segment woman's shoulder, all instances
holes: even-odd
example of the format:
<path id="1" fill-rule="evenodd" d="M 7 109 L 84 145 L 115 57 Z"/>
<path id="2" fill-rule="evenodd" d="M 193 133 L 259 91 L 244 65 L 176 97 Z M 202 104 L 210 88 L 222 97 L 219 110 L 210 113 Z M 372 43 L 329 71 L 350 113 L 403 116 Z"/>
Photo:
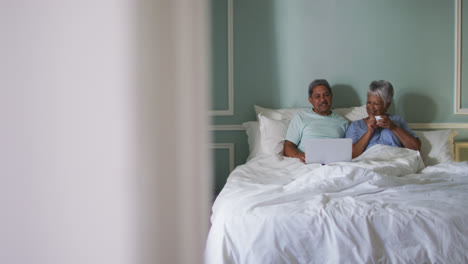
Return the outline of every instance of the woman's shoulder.
<path id="1" fill-rule="evenodd" d="M 366 126 L 365 123 L 364 119 L 360 119 L 358 120 L 352 121 L 350 125 L 351 126 L 353 126 L 362 127 L 363 125 Z"/>
<path id="2" fill-rule="evenodd" d="M 368 117 L 365 118 L 352 121 L 352 123 L 357 123 L 355 124 L 361 123 L 365 123 L 365 119 Z"/>
<path id="3" fill-rule="evenodd" d="M 402 116 L 394 114 L 388 114 L 390 120 L 395 121 L 393 122 L 397 121 L 401 121 L 405 122 L 404 118 Z"/>

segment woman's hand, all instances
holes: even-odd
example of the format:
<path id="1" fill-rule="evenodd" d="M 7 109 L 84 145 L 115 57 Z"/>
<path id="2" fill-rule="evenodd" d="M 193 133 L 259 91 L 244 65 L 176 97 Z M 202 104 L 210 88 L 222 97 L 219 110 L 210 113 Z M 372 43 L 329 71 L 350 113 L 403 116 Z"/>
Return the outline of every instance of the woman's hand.
<path id="1" fill-rule="evenodd" d="M 388 115 L 382 115 L 380 116 L 384 119 L 379 122 L 377 122 L 377 126 L 381 128 L 386 128 L 392 131 L 398 138 L 401 142 L 404 147 L 407 148 L 420 151 L 421 145 L 421 141 L 417 138 L 414 137 L 407 132 L 403 129 L 395 124 L 392 120 L 389 119 Z"/>
<path id="2" fill-rule="evenodd" d="M 376 126 L 382 128 L 386 128 L 390 130 L 394 130 L 396 127 L 396 126 L 393 122 L 393 121 L 389 119 L 388 115 L 381 115 L 381 116 L 383 119 L 379 121 L 381 122 L 376 122 Z"/>
<path id="3" fill-rule="evenodd" d="M 378 126 L 374 116 L 369 116 L 363 121 L 366 123 L 368 132 L 372 134 L 374 131 Z"/>
<path id="4" fill-rule="evenodd" d="M 363 153 L 367 146 L 373 134 L 375 129 L 378 128 L 374 115 L 370 114 L 367 118 L 363 119 L 367 126 L 367 132 L 362 135 L 360 139 L 356 142 L 353 144 L 352 153 L 352 158 L 353 158 L 357 157 Z"/>

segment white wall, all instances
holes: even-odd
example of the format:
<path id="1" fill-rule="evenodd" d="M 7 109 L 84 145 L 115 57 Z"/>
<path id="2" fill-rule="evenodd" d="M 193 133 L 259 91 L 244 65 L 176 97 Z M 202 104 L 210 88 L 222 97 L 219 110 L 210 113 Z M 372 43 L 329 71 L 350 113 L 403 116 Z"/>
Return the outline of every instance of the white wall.
<path id="1" fill-rule="evenodd" d="M 188 129 L 190 139 L 197 143 L 189 149 L 199 148 L 201 154 L 192 161 L 189 155 L 183 155 L 188 166 L 178 171 L 175 154 L 162 149 L 155 149 L 161 140 L 170 141 L 145 132 L 148 127 L 165 134 L 174 129 L 174 125 L 160 125 L 178 116 L 153 112 L 167 89 L 184 94 L 185 89 L 158 85 L 169 83 L 178 75 L 176 67 L 169 69 L 164 80 L 156 79 L 147 74 L 136 74 L 137 65 L 145 65 L 136 58 L 149 57 L 152 64 L 165 63 L 146 50 L 136 48 L 147 41 L 140 34 L 143 19 L 135 22 L 135 13 L 141 6 L 133 4 L 130 0 L 8 0 L 0 2 L 0 220 L 0 263 L 114 263 L 163 263 L 166 259 L 174 263 L 183 263 L 179 255 L 201 262 L 201 250 L 208 223 L 208 194 L 210 176 L 206 173 L 207 157 L 203 145 L 207 139 L 202 129 L 206 125 L 202 106 L 190 111 L 191 104 L 184 109 L 197 122 L 197 127 Z M 204 99 L 206 86 L 204 77 L 194 80 L 191 88 Z M 193 240 L 182 248 L 180 234 L 174 234 L 173 230 L 184 230 Z M 171 6 L 170 1 L 157 1 L 169 9 L 179 10 L 188 4 L 181 1 L 173 1 L 179 5 Z M 153 35 L 171 29 L 147 25 Z M 182 183 L 194 184 L 196 179 L 197 193 L 181 186 Z M 199 50 L 204 50 L 203 41 L 190 39 Z M 168 231 L 158 237 L 153 237 L 152 229 Z M 180 101 L 175 97 L 168 97 L 166 103 L 174 105 Z M 178 191 L 186 191 L 186 196 L 172 196 Z M 178 54 L 178 49 L 158 52 Z M 191 72 L 193 63 L 189 60 L 186 71 Z M 163 165 L 157 162 L 159 157 L 166 158 Z M 192 16 L 204 16 L 202 10 Z M 195 32 L 200 24 L 191 24 Z M 203 77 L 205 72 L 202 67 L 198 72 Z M 162 91 L 148 93 L 150 89 Z M 175 217 L 185 217 L 183 222 Z M 187 205 L 193 210 L 187 212 Z"/>

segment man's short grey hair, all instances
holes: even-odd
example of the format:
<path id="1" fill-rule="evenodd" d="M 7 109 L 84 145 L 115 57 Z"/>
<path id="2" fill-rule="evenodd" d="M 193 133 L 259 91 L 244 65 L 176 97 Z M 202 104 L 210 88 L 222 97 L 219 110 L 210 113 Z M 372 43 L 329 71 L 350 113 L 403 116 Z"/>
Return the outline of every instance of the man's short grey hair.
<path id="1" fill-rule="evenodd" d="M 383 101 L 385 106 L 392 102 L 394 93 L 392 84 L 390 82 L 383 80 L 379 80 L 381 81 L 372 81 L 369 87 L 368 91 L 367 96 L 371 95 L 380 97 Z"/>
<path id="2" fill-rule="evenodd" d="M 326 87 L 327 87 L 331 95 L 333 95 L 332 92 L 331 88 L 327 80 L 323 79 L 317 79 L 313 81 L 312 81 L 309 86 L 309 90 L 308 91 L 309 97 L 311 97 L 313 92 L 313 88 L 316 88 L 314 87 L 322 85 Z"/>

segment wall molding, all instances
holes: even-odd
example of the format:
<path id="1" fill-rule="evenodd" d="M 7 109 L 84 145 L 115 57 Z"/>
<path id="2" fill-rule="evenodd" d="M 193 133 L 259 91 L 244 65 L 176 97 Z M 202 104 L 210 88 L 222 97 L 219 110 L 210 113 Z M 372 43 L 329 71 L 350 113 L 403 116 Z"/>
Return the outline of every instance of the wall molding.
<path id="1" fill-rule="evenodd" d="M 456 54 L 455 55 L 455 100 L 454 104 L 455 108 L 455 114 L 468 114 L 468 108 L 462 108 L 461 87 L 462 89 L 461 76 L 461 72 L 462 40 L 462 0 L 456 0 L 455 15 L 456 19 L 455 46 L 456 44 L 455 50 Z"/>
<path id="2" fill-rule="evenodd" d="M 455 147 L 455 161 L 460 161 L 460 152 L 462 148 L 468 148 L 468 142 L 456 142 L 454 143 Z"/>
<path id="3" fill-rule="evenodd" d="M 409 127 L 412 129 L 468 129 L 468 123 L 408 123 Z"/>
<path id="4" fill-rule="evenodd" d="M 235 159 L 234 158 L 234 143 L 212 143 L 210 147 L 214 149 L 228 149 L 229 153 L 229 165 L 230 173 L 234 168 L 234 163 Z"/>
<path id="5" fill-rule="evenodd" d="M 468 129 L 468 123 L 408 123 L 409 127 L 413 129 Z M 210 128 L 211 131 L 234 131 L 245 130 L 244 126 L 237 124 L 239 125 L 212 125 Z"/>
<path id="6" fill-rule="evenodd" d="M 233 50 L 233 0 L 227 0 L 227 16 L 228 34 L 227 38 L 228 48 L 227 46 L 228 52 L 228 110 L 211 110 L 209 115 L 216 116 L 234 116 L 234 70 L 233 55 L 234 57 Z"/>
<path id="7" fill-rule="evenodd" d="M 230 131 L 245 130 L 245 128 L 241 125 L 212 125 L 210 128 L 210 130 L 215 131 Z"/>

